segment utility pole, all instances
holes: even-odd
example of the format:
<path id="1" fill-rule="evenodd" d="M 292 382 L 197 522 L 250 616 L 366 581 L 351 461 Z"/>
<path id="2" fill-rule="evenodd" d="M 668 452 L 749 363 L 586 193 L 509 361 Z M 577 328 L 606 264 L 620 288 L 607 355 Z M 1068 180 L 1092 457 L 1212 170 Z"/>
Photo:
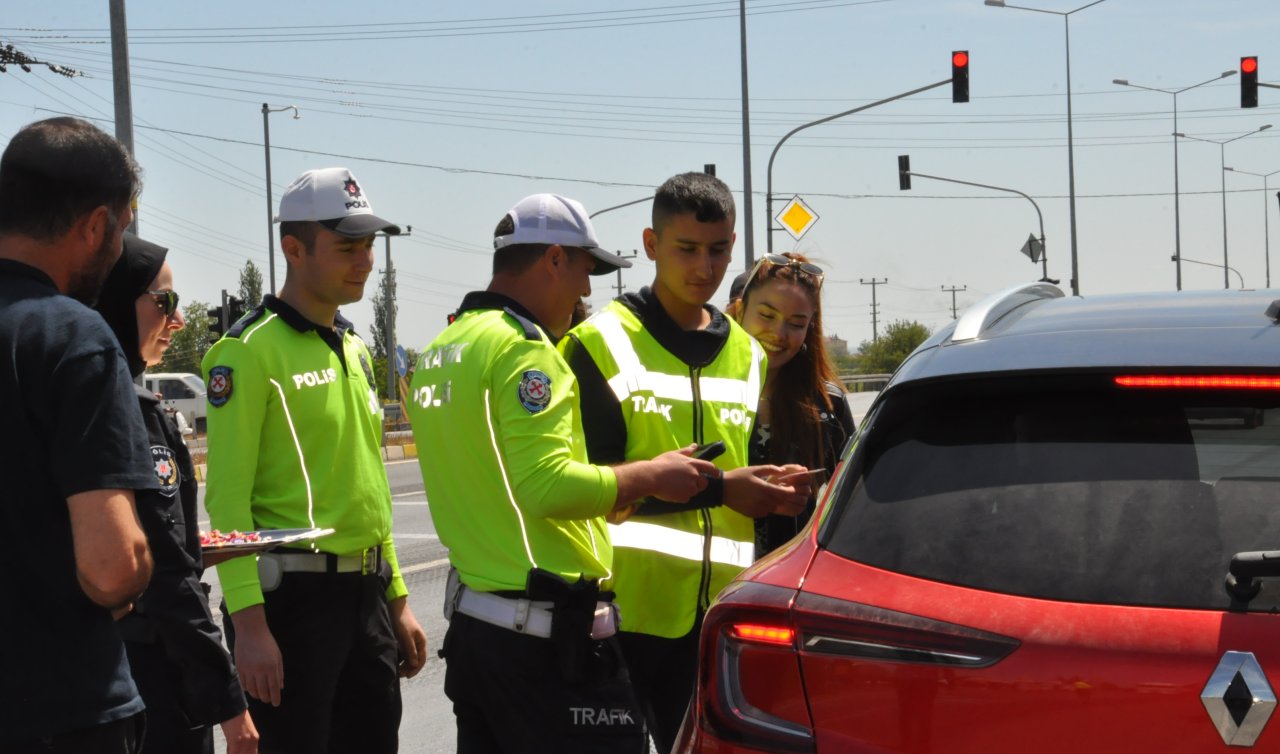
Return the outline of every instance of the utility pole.
<path id="1" fill-rule="evenodd" d="M 616 271 L 617 277 L 617 283 L 613 286 L 616 292 L 616 296 L 620 296 L 625 287 L 622 281 L 622 268 L 618 268 Z M 630 259 L 638 257 L 638 251 L 633 249 L 629 254 L 618 253 L 618 256 L 625 259 Z"/>
<path id="2" fill-rule="evenodd" d="M 388 279 L 387 292 L 384 302 L 384 315 L 386 330 L 387 352 L 386 356 L 388 396 L 393 399 L 397 397 L 396 386 L 396 379 L 398 375 L 397 352 L 394 329 L 395 321 L 395 304 Z M 386 268 L 385 275 L 389 277 L 392 273 L 391 258 L 391 234 L 381 233 L 385 241 Z M 411 226 L 406 226 L 399 235 L 408 237 L 411 233 Z"/>
<path id="3" fill-rule="evenodd" d="M 957 312 L 956 295 L 956 291 L 967 291 L 967 285 L 959 288 L 954 287 L 948 288 L 945 286 L 941 286 L 942 291 L 951 293 L 952 301 L 951 307 L 953 314 L 953 320 L 958 318 Z"/>
<path id="4" fill-rule="evenodd" d="M 871 310 L 873 329 L 873 343 L 878 341 L 878 307 L 876 289 L 878 285 L 888 284 L 887 278 L 883 280 L 877 280 L 873 277 L 870 281 L 864 280 L 860 278 L 859 283 L 865 285 L 870 285 L 872 288 L 872 300 Z"/>
<path id="5" fill-rule="evenodd" d="M 131 156 L 135 156 L 131 99 L 130 71 L 128 51 L 128 39 L 125 6 L 125 0 L 109 0 L 113 78 L 115 135 Z M 134 233 L 138 233 L 138 217 L 135 209 L 133 221 L 130 228 Z"/>
<path id="6" fill-rule="evenodd" d="M 738 28 L 742 52 L 742 229 L 747 238 L 747 267 L 748 271 L 756 261 L 755 222 L 751 207 L 752 201 L 756 198 L 751 195 L 751 99 L 747 94 L 747 0 L 738 0 Z M 772 212 L 770 208 L 766 207 L 765 212 Z M 769 219 L 769 225 L 773 226 L 773 220 Z"/>

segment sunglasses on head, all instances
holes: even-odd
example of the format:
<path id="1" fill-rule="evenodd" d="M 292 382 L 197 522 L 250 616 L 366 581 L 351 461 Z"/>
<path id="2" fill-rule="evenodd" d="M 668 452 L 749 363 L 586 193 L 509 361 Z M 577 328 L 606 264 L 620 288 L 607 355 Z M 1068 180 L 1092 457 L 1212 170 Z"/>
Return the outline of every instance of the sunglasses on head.
<path id="1" fill-rule="evenodd" d="M 814 264 L 802 261 L 778 254 L 769 254 L 760 258 L 748 279 L 754 282 L 763 270 L 765 278 L 776 275 L 776 270 L 789 267 L 794 268 L 814 278 L 816 283 L 820 285 L 825 274 L 822 268 Z"/>
<path id="2" fill-rule="evenodd" d="M 154 297 L 157 308 L 162 310 L 166 317 L 172 317 L 178 309 L 179 301 L 179 296 L 176 291 L 170 290 L 149 290 L 145 293 Z"/>

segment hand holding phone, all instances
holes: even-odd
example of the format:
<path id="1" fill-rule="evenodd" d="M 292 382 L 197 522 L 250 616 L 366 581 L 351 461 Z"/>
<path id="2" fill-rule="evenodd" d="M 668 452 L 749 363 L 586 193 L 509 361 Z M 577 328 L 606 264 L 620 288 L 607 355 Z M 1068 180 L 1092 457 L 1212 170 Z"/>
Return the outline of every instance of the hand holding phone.
<path id="1" fill-rule="evenodd" d="M 715 441 L 710 443 L 699 445 L 691 456 L 696 459 L 711 461 L 723 454 L 727 450 L 723 441 Z"/>

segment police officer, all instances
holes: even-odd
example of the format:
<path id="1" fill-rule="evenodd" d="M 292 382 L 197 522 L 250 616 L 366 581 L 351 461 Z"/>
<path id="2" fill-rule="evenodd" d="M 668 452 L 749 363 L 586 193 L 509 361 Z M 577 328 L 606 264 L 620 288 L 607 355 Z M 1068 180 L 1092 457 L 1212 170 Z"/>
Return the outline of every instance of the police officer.
<path id="1" fill-rule="evenodd" d="M 306 171 L 288 187 L 280 202 L 281 246 L 288 265 L 284 287 L 236 323 L 203 359 L 209 405 L 207 507 L 212 525 L 222 531 L 319 527 L 337 530 L 332 535 L 252 559 L 241 558 L 218 565 L 230 627 L 228 635 L 264 752 L 396 751 L 401 708 L 398 675 L 414 676 L 425 662 L 426 636 L 411 612 L 393 546 L 390 491 L 379 449 L 381 417 L 367 348 L 337 307 L 360 299 L 373 266 L 374 233 L 399 233 L 398 227 L 374 215 L 361 183 L 344 167 Z"/>
<path id="2" fill-rule="evenodd" d="M 800 465 L 747 467 L 752 427 L 766 369 L 764 350 L 738 324 L 708 304 L 728 268 L 734 241 L 735 203 L 726 184 L 704 173 L 685 173 L 666 181 L 654 195 L 652 227 L 643 231 L 644 248 L 656 267 L 654 285 L 621 297 L 571 331 L 560 344 L 581 388 L 586 443 L 592 463 L 614 463 L 649 458 L 689 443 L 722 442 L 726 451 L 715 461 L 726 473 L 686 507 L 645 502 L 630 519 L 612 524 L 619 608 L 628 619 L 620 638 L 640 701 L 659 752 L 671 749 L 694 686 L 700 618 L 714 596 L 754 558 L 754 518 L 773 512 L 794 515 L 804 508 L 809 485 L 771 484 L 772 477 L 805 470 Z"/>
<path id="3" fill-rule="evenodd" d="M 645 752 L 643 726 L 615 640 L 619 618 L 610 601 L 612 554 L 604 516 L 646 496 L 684 502 L 718 473 L 713 464 L 688 458 L 693 447 L 613 468 L 587 465 L 574 378 L 547 333 L 564 333 L 580 298 L 590 293 L 589 276 L 611 273 L 630 263 L 601 249 L 582 204 L 561 196 L 543 193 L 520 200 L 495 229 L 493 275 L 487 290 L 466 295 L 451 325 L 425 349 L 414 371 L 409 409 L 432 518 L 453 564 L 445 610 L 451 621 L 441 651 L 447 662 L 445 689 L 455 708 L 458 752 Z"/>
<path id="4" fill-rule="evenodd" d="M 248 715 L 243 692 L 212 615 L 200 577 L 203 570 L 198 527 L 197 482 L 189 453 L 174 420 L 150 391 L 134 385 L 144 421 L 158 488 L 136 494 L 138 515 L 155 560 L 151 583 L 130 612 L 115 624 L 125 643 L 132 675 L 147 706 L 146 736 L 142 751 L 172 754 L 202 754 L 213 750 L 212 724 L 221 724 L 230 754 L 251 754 L 257 750 L 257 733 Z M 106 280 L 96 307 L 118 338 L 134 378 L 161 361 L 174 333 L 184 326 L 166 248 L 126 233 L 123 253 Z"/>

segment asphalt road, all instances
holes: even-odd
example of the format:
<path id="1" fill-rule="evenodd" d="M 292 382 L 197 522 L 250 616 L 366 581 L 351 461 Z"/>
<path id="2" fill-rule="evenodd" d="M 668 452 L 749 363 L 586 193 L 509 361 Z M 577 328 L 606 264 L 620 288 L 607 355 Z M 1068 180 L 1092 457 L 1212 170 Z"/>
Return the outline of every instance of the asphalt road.
<path id="1" fill-rule="evenodd" d="M 436 533 L 428 508 L 417 460 L 387 463 L 387 472 L 393 498 L 393 528 L 401 570 L 410 591 L 410 607 L 428 634 L 428 664 L 417 676 L 402 683 L 404 710 L 400 731 L 402 752 L 406 754 L 454 754 L 456 749 L 453 717 L 450 704 L 443 691 L 445 662 L 435 655 L 447 626 L 441 613 L 447 572 L 447 553 Z M 857 393 L 848 396 L 855 420 L 860 422 L 877 393 Z M 221 620 L 217 606 L 222 599 L 215 568 L 205 573 L 205 580 L 212 585 L 211 601 L 216 619 Z M 216 751 L 225 752 L 225 746 L 219 731 L 216 735 Z M 202 515 L 201 528 L 208 529 L 207 515 Z M 201 484 L 200 501 L 202 514 L 204 489 Z"/>

